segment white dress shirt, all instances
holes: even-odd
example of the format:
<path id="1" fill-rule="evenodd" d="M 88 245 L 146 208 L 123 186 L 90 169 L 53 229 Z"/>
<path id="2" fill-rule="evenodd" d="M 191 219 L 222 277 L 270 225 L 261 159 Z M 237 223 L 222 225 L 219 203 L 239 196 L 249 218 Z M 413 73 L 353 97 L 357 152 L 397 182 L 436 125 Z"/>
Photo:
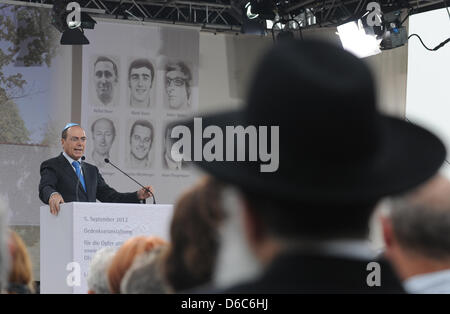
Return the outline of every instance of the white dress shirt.
<path id="1" fill-rule="evenodd" d="M 78 161 L 80 164 L 80 170 L 83 175 L 84 175 L 83 172 L 81 165 L 81 157 L 79 160 L 75 160 L 70 157 L 70 156 L 65 153 L 67 152 L 63 152 L 63 155 L 68 161 L 72 167 L 75 173 L 76 173 L 76 170 L 72 163 L 75 161 Z"/>
<path id="2" fill-rule="evenodd" d="M 446 270 L 438 271 L 430 273 L 417 275 L 410 278 L 404 281 L 404 286 L 408 293 L 423 294 L 450 294 L 450 269 Z"/>

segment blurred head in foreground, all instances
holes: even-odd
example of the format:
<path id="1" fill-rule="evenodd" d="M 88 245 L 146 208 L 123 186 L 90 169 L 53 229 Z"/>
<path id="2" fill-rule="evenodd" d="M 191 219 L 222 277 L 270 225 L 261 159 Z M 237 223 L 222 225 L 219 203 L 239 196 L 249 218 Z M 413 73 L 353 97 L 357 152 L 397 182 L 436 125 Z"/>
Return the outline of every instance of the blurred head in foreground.
<path id="1" fill-rule="evenodd" d="M 136 257 L 148 252 L 160 246 L 168 244 L 164 240 L 158 237 L 137 236 L 126 241 L 119 249 L 115 255 L 108 270 L 108 277 L 111 293 L 117 294 L 120 293 L 120 288 L 121 282 L 125 274 L 133 263 Z"/>
<path id="2" fill-rule="evenodd" d="M 166 257 L 164 265 L 165 276 L 172 287 L 175 291 L 181 291 L 194 288 L 203 285 L 208 284 L 211 280 L 217 256 L 218 246 L 218 227 L 225 217 L 221 205 L 221 184 L 209 177 L 204 177 L 198 184 L 181 196 L 175 205 L 173 217 L 170 230 L 171 242 L 170 248 Z"/>
<path id="3" fill-rule="evenodd" d="M 329 43 L 316 40 L 289 40 L 275 44 L 260 61 L 253 76 L 245 106 L 236 110 L 201 116 L 201 127 L 214 133 L 204 147 L 220 157 L 210 160 L 198 159 L 191 150 L 190 159 L 212 176 L 228 185 L 222 196 L 227 219 L 222 228 L 218 263 L 215 282 L 221 286 L 229 286 L 237 282 L 248 282 L 227 292 L 293 292 L 310 291 L 400 291 L 402 285 L 383 265 L 384 285 L 370 290 L 365 278 L 358 269 L 374 258 L 364 241 L 368 232 L 369 219 L 380 198 L 410 190 L 433 176 L 441 166 L 446 154 L 444 145 L 436 136 L 421 127 L 381 113 L 377 110 L 373 77 L 366 63 L 339 47 Z M 183 123 L 193 134 L 198 125 L 197 118 Z M 211 149 L 211 145 L 218 142 L 222 135 L 224 146 Z M 249 266 L 244 272 L 239 270 L 243 259 Z M 228 143 L 237 136 L 237 142 Z"/>
<path id="4" fill-rule="evenodd" d="M 390 212 L 381 216 L 387 258 L 392 262 L 404 283 L 407 290 L 412 293 L 450 293 L 450 181 L 443 176 L 439 175 L 408 194 L 394 198 L 391 203 Z"/>

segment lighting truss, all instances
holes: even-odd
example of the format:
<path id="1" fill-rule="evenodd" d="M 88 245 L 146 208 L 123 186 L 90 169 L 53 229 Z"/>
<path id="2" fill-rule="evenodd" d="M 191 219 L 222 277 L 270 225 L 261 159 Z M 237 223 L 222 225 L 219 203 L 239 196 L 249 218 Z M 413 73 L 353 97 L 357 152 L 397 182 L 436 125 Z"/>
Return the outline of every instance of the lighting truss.
<path id="1" fill-rule="evenodd" d="M 177 0 L 79 0 L 78 2 L 84 11 L 88 12 L 92 17 L 100 17 L 108 19 L 116 19 L 149 22 L 154 22 L 196 26 L 203 30 L 230 32 L 235 33 L 239 31 L 246 16 L 243 9 L 248 0 L 199 0 L 195 1 Z M 403 8 L 415 13 L 444 7 L 443 0 L 310 0 L 273 0 L 274 10 L 280 17 L 292 18 L 301 12 L 307 9 L 313 13 L 317 20 L 316 25 L 302 25 L 306 27 L 329 27 L 336 26 L 351 19 L 361 17 L 366 11 L 367 4 L 374 1 L 379 3 L 384 8 Z M 51 6 L 56 0 L 30 0 L 26 1 L 0 0 L 0 3 L 10 3 L 28 5 Z"/>

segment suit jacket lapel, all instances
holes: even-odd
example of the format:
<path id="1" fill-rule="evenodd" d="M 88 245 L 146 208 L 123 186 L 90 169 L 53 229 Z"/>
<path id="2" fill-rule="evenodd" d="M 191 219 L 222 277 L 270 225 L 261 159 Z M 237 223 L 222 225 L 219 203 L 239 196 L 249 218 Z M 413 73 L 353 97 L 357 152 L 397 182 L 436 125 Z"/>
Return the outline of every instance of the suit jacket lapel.
<path id="1" fill-rule="evenodd" d="M 90 182 L 91 182 L 90 178 L 91 176 L 90 171 L 89 173 L 87 166 L 86 168 L 83 162 L 81 165 L 83 173 L 86 188 L 86 192 L 81 186 L 81 190 L 82 188 L 83 192 L 85 192 L 87 196 L 89 196 L 90 186 Z"/>
<path id="2" fill-rule="evenodd" d="M 61 153 L 59 157 L 59 160 L 62 166 L 62 168 L 70 178 L 72 178 L 75 187 L 78 181 L 78 178 L 73 167 L 64 156 L 62 153 Z M 78 183 L 78 188 L 81 192 L 86 194 L 81 184 L 82 183 Z M 83 167 L 83 172 L 85 171 Z M 85 184 L 86 182 L 86 177 L 85 179 Z"/>

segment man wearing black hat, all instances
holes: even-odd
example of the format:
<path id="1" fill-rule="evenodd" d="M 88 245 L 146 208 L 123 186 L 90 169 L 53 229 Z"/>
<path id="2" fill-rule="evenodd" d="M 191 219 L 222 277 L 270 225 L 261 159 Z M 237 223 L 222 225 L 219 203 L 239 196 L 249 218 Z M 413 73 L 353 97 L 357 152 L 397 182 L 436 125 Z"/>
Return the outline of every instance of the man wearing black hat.
<path id="1" fill-rule="evenodd" d="M 385 196 L 399 193 L 417 186 L 435 174 L 442 164 L 446 153 L 442 142 L 427 130 L 396 118 L 386 116 L 377 111 L 373 78 L 365 63 L 337 46 L 318 41 L 290 42 L 277 44 L 262 60 L 254 75 L 246 105 L 243 110 L 216 114 L 202 117 L 203 128 L 213 125 L 225 130 L 227 126 L 279 126 L 279 169 L 273 172 L 260 172 L 260 161 L 195 161 L 199 167 L 237 189 L 242 209 L 239 219 L 243 227 L 242 238 L 263 270 L 261 275 L 224 290 L 231 293 L 256 293 L 351 292 L 378 293 L 403 292 L 400 282 L 387 262 L 376 260 L 366 242 L 369 219 L 378 201 Z M 192 130 L 194 122 L 186 122 L 187 126 Z M 237 149 L 249 149 L 248 140 L 246 145 Z M 231 244 L 221 243 L 225 248 Z M 373 272 L 379 270 L 380 276 Z"/>

